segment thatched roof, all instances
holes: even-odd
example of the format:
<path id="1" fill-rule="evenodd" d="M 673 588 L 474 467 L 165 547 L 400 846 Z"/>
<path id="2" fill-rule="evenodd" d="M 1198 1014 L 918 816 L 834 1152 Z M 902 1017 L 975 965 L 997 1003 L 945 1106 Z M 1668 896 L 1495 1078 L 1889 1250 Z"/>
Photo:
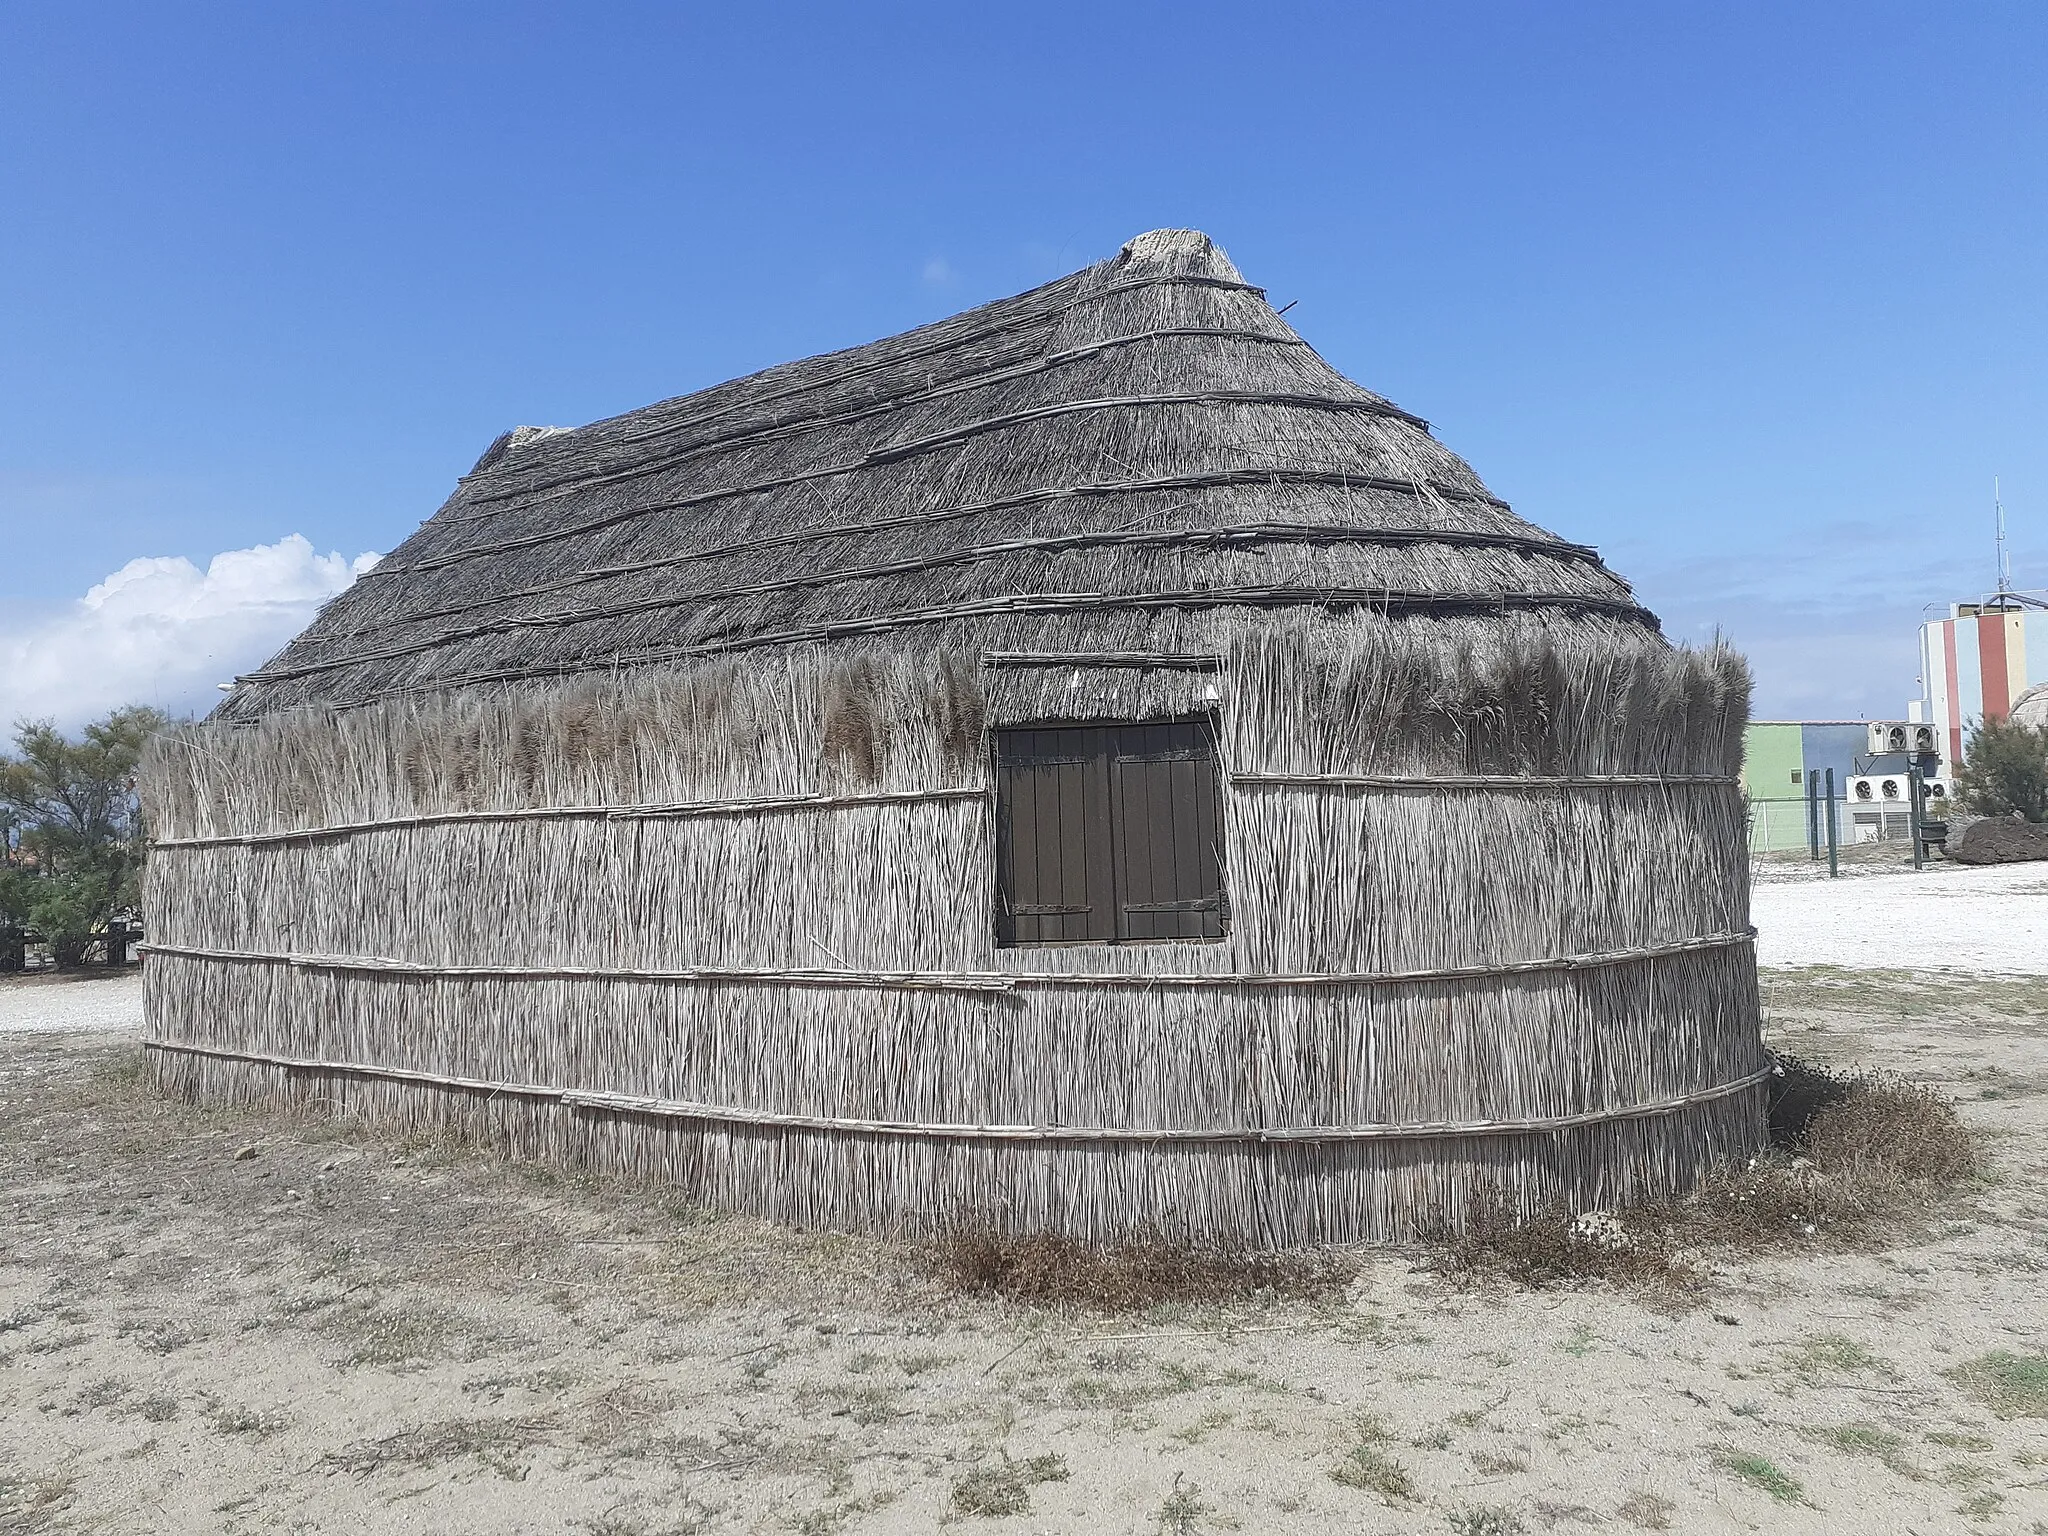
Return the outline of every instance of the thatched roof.
<path id="1" fill-rule="evenodd" d="M 241 720 L 296 706 L 344 706 L 398 694 L 681 661 L 696 656 L 870 634 L 1033 650 L 1157 643 L 1158 624 L 1203 611 L 1356 605 L 1399 614 L 1531 611 L 1656 627 L 1594 553 L 1521 520 L 1419 419 L 1335 373 L 1202 233 L 1158 230 L 1132 240 L 1116 257 L 1030 292 L 858 348 L 793 363 L 575 430 L 522 428 L 497 440 L 434 516 L 220 706 L 215 718 Z"/>

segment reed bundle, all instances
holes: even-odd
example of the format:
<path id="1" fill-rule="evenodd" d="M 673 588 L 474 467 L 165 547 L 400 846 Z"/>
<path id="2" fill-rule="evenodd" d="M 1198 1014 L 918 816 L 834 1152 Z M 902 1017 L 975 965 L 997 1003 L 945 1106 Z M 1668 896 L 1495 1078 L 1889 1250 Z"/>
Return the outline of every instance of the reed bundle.
<path id="1" fill-rule="evenodd" d="M 150 1041 L 165 1084 L 195 1097 L 321 1099 L 383 1119 L 468 1130 L 526 1153 L 670 1179 L 710 1202 L 828 1226 L 1165 1235 L 1253 1246 L 1397 1236 L 1459 1218 L 1472 1189 L 1500 1189 L 1533 1207 L 1673 1192 L 1761 1135 L 1760 1049 L 1737 769 L 1749 683 L 1737 656 L 1673 648 L 1594 555 L 1519 521 L 1415 420 L 1327 370 L 1199 236 L 1145 236 L 1114 263 L 911 335 L 762 375 L 576 432 L 523 432 L 494 445 L 445 510 L 202 725 L 166 737 L 150 765 Z M 1232 931 L 1220 942 L 1008 949 L 995 946 L 991 725 L 1193 716 L 1217 720 Z"/>

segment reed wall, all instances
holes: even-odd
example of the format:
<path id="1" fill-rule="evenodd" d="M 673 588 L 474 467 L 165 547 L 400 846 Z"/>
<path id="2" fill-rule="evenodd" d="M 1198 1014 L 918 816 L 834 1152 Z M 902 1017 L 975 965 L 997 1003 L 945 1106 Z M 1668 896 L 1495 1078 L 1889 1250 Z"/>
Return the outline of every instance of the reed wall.
<path id="1" fill-rule="evenodd" d="M 1674 649 L 1636 625 L 1531 613 L 1410 620 L 1364 612 L 1259 620 L 1220 611 L 1095 621 L 1083 633 L 990 629 L 924 646 L 801 648 L 618 678 L 396 698 L 374 706 L 193 728 L 165 740 L 150 767 L 148 1032 L 164 1084 L 196 1098 L 316 1100 L 406 1126 L 454 1126 L 529 1154 L 672 1180 L 706 1202 L 812 1225 L 918 1231 L 970 1224 L 1111 1238 L 1145 1230 L 1251 1245 L 1396 1237 L 1459 1214 L 1482 1180 L 1523 1201 L 1593 1205 L 1680 1188 L 1760 1138 L 1760 1046 L 1737 769 L 1748 682 L 1736 657 Z M 1214 710 L 1224 755 L 1232 935 L 1217 944 L 995 949 L 989 723 L 1164 716 Z"/>

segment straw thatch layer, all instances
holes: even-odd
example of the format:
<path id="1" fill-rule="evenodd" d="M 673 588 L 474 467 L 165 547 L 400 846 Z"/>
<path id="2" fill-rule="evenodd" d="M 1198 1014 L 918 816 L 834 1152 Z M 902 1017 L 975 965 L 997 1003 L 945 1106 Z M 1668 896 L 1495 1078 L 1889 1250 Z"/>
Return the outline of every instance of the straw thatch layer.
<path id="1" fill-rule="evenodd" d="M 1212 609 L 1284 609 L 1345 603 L 1384 611 L 1606 613 L 1634 627 L 1655 624 L 1593 552 L 1520 520 L 1414 417 L 1340 376 L 1307 347 L 1203 235 L 1169 230 L 1135 240 L 1116 258 L 1024 295 L 846 353 L 807 360 L 573 431 L 524 432 L 498 442 L 437 514 L 220 707 L 223 720 L 494 682 L 577 674 L 870 632 L 967 652 L 1008 617 L 1024 649 L 1116 649 L 1086 637 L 1157 615 L 1166 626 Z"/>
<path id="2" fill-rule="evenodd" d="M 813 1225 L 927 1231 L 954 1225 L 1118 1239 L 1139 1232 L 1249 1245 L 1394 1237 L 1461 1218 L 1482 1184 L 1531 1207 L 1673 1193 L 1761 1137 L 1760 1046 L 1738 772 L 1749 679 L 1731 652 L 1674 649 L 1597 554 L 1521 521 L 1415 418 L 1330 371 L 1200 235 L 1162 231 L 1072 278 L 931 327 L 569 432 L 522 430 L 495 443 L 440 513 L 199 726 L 165 737 L 149 767 L 150 1045 L 164 1084 L 199 1099 L 318 1101 L 408 1127 L 473 1131 L 526 1154 L 664 1177 L 708 1202 Z M 1229 930 L 1219 941 L 999 949 L 991 728 L 1028 723 L 1187 719 L 1215 721 Z"/>

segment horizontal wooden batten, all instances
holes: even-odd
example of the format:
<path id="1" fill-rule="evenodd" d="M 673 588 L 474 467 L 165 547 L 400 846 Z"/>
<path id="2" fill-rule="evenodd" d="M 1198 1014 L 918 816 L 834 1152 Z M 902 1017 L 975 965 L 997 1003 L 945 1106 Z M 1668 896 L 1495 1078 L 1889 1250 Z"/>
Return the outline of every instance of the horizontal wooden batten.
<path id="1" fill-rule="evenodd" d="M 1510 548 L 1526 554 L 1551 554 L 1566 547 L 1545 539 L 1448 530 L 1259 522 L 1209 527 L 1100 531 L 1015 538 L 864 565 L 835 564 L 829 568 L 747 584 L 677 591 L 672 588 L 624 602 L 499 616 L 456 628 L 438 630 L 401 643 L 310 663 L 296 670 L 273 670 L 253 675 L 267 681 L 369 662 L 397 660 L 488 636 L 556 629 L 798 591 L 811 591 L 1000 560 L 1008 556 L 1067 553 L 1093 547 L 1221 546 L 1243 549 L 1267 543 L 1395 546 L 1428 543 L 1485 548 Z M 391 614 L 385 621 L 386 628 L 424 622 L 433 612 Z M 581 584 L 579 580 L 524 595 L 539 595 Z M 1589 558 L 1580 550 L 1572 558 Z"/>
<path id="2" fill-rule="evenodd" d="M 293 844 L 348 837 L 359 834 L 433 826 L 555 820 L 660 820 L 822 811 L 987 798 L 987 786 L 958 785 L 929 789 L 842 795 L 809 795 L 643 805 L 550 806 L 432 813 L 266 832 L 153 839 L 151 850 Z M 1253 788 L 1529 791 L 1555 789 L 1687 785 L 1736 786 L 1737 777 L 1713 775 L 1434 776 L 1237 773 L 1228 778 L 1232 787 Z M 1179 667 L 1198 671 L 1221 658 L 1139 653 L 1101 653 L 1057 657 L 1024 654 L 986 659 L 990 665 L 1106 667 Z"/>
<path id="3" fill-rule="evenodd" d="M 304 970 L 386 974 L 434 979 L 573 980 L 691 984 L 739 984 L 991 992 L 1010 990 L 1010 979 L 994 973 L 830 970 L 803 968 L 696 967 L 660 970 L 630 970 L 560 965 L 538 966 L 455 966 L 424 964 L 385 957 L 328 955 L 204 949 L 196 947 L 151 944 L 140 946 L 145 952 L 227 963 L 285 965 Z"/>
<path id="4" fill-rule="evenodd" d="M 224 846 L 245 846 L 298 843 L 350 836 L 361 833 L 429 826 L 524 821 L 579 820 L 659 820 L 844 809 L 871 806 L 983 798 L 989 793 L 984 786 L 952 786 L 934 789 L 846 795 L 812 795 L 644 805 L 598 805 L 539 807 L 434 813 L 273 832 L 162 839 L 151 842 L 151 850 Z"/>
<path id="5" fill-rule="evenodd" d="M 1556 1116 L 1447 1122 L 1257 1127 L 1165 1128 L 929 1123 L 790 1114 L 679 1100 L 471 1078 L 399 1067 L 286 1056 L 165 1041 L 144 1041 L 144 1049 L 264 1065 L 292 1071 L 360 1076 L 455 1090 L 551 1101 L 575 1110 L 868 1136 L 1047 1142 L 1260 1143 L 1431 1140 L 1453 1138 L 1555 1134 L 1589 1126 L 1663 1116 L 1750 1090 L 1771 1075 L 1767 1067 L 1735 1080 L 1660 1100 Z"/>
<path id="6" fill-rule="evenodd" d="M 146 952 L 221 963 L 284 965 L 309 970 L 391 974 L 436 979 L 551 979 L 692 984 L 749 984 L 919 990 L 1002 992 L 1032 988 L 1185 988 L 1387 986 L 1594 969 L 1747 945 L 1754 941 L 1754 928 L 1646 946 L 1504 963 L 1388 972 L 1308 973 L 1125 973 L 856 971 L 797 968 L 702 968 L 639 970 L 567 966 L 462 966 L 426 964 L 383 957 L 260 952 L 155 944 L 140 946 Z"/>
<path id="7" fill-rule="evenodd" d="M 1580 788 L 1688 786 L 1738 786 L 1738 777 L 1725 775 L 1374 775 L 1239 773 L 1229 779 L 1234 787 L 1267 788 L 1515 791 Z"/>
<path id="8" fill-rule="evenodd" d="M 1095 652 L 989 652 L 982 656 L 981 665 L 986 668 L 1077 668 L 1141 669 L 1155 668 L 1211 672 L 1224 670 L 1226 659 L 1222 654 L 1125 651 Z"/>

